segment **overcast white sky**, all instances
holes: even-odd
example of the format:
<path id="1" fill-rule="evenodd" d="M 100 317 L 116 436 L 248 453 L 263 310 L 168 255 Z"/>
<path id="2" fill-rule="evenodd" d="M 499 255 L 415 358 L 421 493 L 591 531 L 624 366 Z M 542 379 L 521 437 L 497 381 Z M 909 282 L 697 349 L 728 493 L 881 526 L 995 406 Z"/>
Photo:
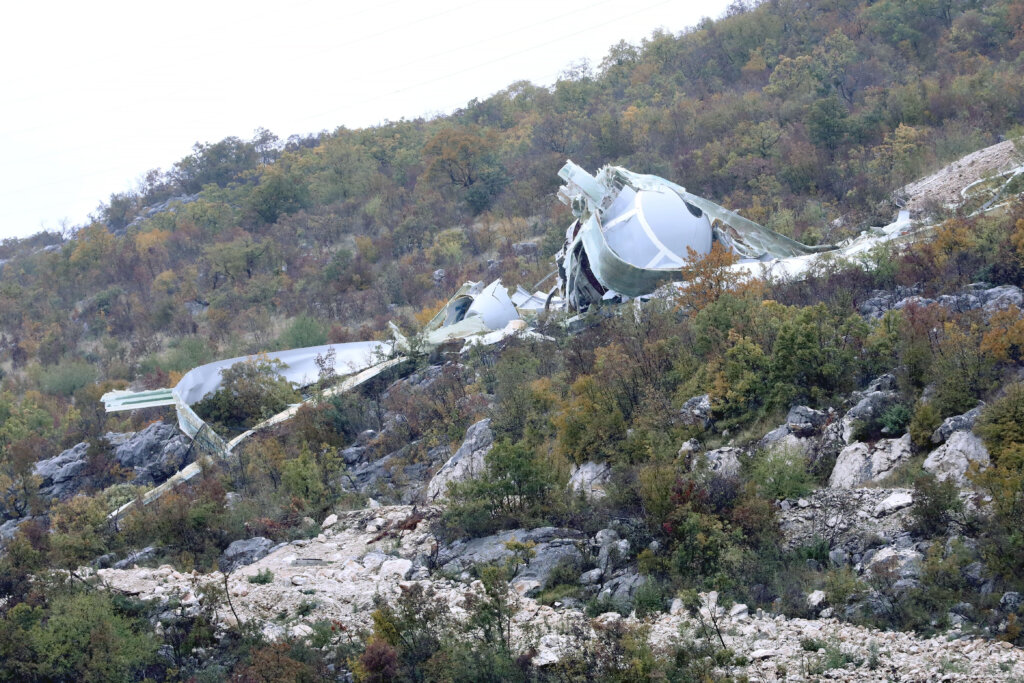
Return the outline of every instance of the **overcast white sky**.
<path id="1" fill-rule="evenodd" d="M 62 222 L 79 225 L 112 193 L 133 189 L 147 169 L 166 169 L 189 152 L 194 142 L 214 142 L 231 135 L 247 139 L 261 126 L 281 137 L 449 112 L 476 97 L 483 99 L 520 79 L 549 86 L 570 63 L 586 57 L 596 67 L 610 46 L 623 39 L 636 44 L 658 27 L 676 33 L 706 17 L 721 17 L 729 0 L 706 0 L 700 3 L 665 0 L 581 0 L 496 2 L 481 0 L 381 0 L 373 4 L 322 0 L 266 1 L 182 0 L 172 3 L 111 0 L 88 1 L 16 2 L 5 8 L 0 37 L 0 238 L 57 229 Z"/>

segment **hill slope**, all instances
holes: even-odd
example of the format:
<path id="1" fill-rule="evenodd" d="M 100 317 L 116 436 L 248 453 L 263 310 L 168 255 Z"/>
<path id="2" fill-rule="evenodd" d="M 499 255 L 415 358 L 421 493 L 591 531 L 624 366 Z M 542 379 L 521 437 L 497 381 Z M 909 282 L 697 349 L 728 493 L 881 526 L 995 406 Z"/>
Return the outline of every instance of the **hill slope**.
<path id="1" fill-rule="evenodd" d="M 580 71 L 546 90 L 521 82 L 450 117 L 278 142 L 268 134 L 201 145 L 167 172 L 154 172 L 140 192 L 113 196 L 95 221 L 64 241 L 48 235 L 0 245 L 0 508 L 7 545 L 0 562 L 0 678 L 273 678 L 277 672 L 313 677 L 584 680 L 593 669 L 615 679 L 721 677 L 807 666 L 807 676 L 860 661 L 857 676 L 873 677 L 871 649 L 845 649 L 835 640 L 877 627 L 951 639 L 968 633 L 990 642 L 958 641 L 943 664 L 937 641 L 890 635 L 876 665 L 945 667 L 951 676 L 1013 676 L 1021 639 L 1024 550 L 1018 530 L 1023 498 L 1024 214 L 1019 179 L 978 183 L 958 208 L 942 205 L 967 185 L 908 182 L 965 154 L 1018 134 L 1023 107 L 1021 2 L 764 3 L 676 36 L 656 34 L 639 46 L 618 45 L 594 73 Z M 552 317 L 538 323 L 545 338 L 512 339 L 497 348 L 419 358 L 412 375 L 382 378 L 351 395 L 317 398 L 292 420 L 248 439 L 233 460 L 207 464 L 195 482 L 110 524 L 106 513 L 201 453 L 175 436 L 167 408 L 107 416 L 98 398 L 111 387 L 171 385 L 182 372 L 207 361 L 267 350 L 380 337 L 393 317 L 410 331 L 427 320 L 462 280 L 486 276 L 529 285 L 547 275 L 568 219 L 551 198 L 566 156 L 588 169 L 611 162 L 661 175 L 803 241 L 830 240 L 888 221 L 907 196 L 934 223 L 933 238 L 899 249 L 876 249 L 855 263 L 826 262 L 797 282 L 734 282 L 710 267 L 675 296 L 634 308 L 600 309 L 568 329 Z M 731 625 L 777 633 L 777 649 L 708 631 L 667 655 L 661 633 L 714 616 L 697 597 L 711 593 L 775 615 Z M 276 613 L 203 587 L 237 540 L 276 553 L 227 581 L 227 593 L 289 596 Z M 510 629 L 541 614 L 594 635 L 567 657 L 553 655 L 558 639 L 512 640 Z M 442 605 L 379 574 L 390 569 L 462 595 L 466 622 L 441 621 Z M 347 569 L 311 563 L 329 550 L 360 560 L 359 583 L 345 597 L 310 577 Z M 295 400 L 290 388 L 249 393 L 253 422 Z M 333 514 L 362 523 L 354 550 L 319 528 Z M 145 594 L 95 590 L 105 578 L 114 587 L 147 576 Z M 197 586 L 181 599 L 156 582 L 156 575 Z M 369 570 L 366 543 L 393 556 Z M 515 617 L 510 582 L 531 614 Z M 456 471 L 454 486 L 429 485 L 437 474 Z M 398 600 L 373 603 L 370 584 Z M 78 570 L 121 561 L 125 570 Z M 380 503 L 419 507 L 366 512 Z"/>

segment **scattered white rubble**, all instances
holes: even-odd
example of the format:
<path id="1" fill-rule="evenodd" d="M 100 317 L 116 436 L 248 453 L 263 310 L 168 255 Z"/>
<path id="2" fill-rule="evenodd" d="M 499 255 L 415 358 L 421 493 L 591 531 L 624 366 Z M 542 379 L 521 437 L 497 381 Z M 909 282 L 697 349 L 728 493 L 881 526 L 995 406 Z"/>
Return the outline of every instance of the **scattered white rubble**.
<path id="1" fill-rule="evenodd" d="M 934 671 L 947 671 L 942 680 L 1006 680 L 1024 671 L 1024 651 L 1006 643 L 967 638 L 957 632 L 925 639 L 908 633 L 878 631 L 825 618 L 815 620 L 791 619 L 722 603 L 717 593 L 703 594 L 698 614 L 690 614 L 680 599 L 673 599 L 669 611 L 644 619 L 609 612 L 590 620 L 578 609 L 555 609 L 510 590 L 516 613 L 513 618 L 514 640 L 523 651 L 534 648 L 533 664 L 547 667 L 583 649 L 575 634 L 645 626 L 652 646 L 659 652 L 685 644 L 683 637 L 700 638 L 699 619 L 713 616 L 726 646 L 749 663 L 732 668 L 732 673 L 766 681 L 808 680 L 797 675 L 823 656 L 805 650 L 801 644 L 810 637 L 849 653 L 857 665 L 827 673 L 832 680 L 927 680 Z M 227 583 L 239 621 L 253 623 L 270 639 L 311 637 L 315 622 L 325 619 L 338 620 L 355 633 L 370 629 L 374 595 L 392 600 L 415 584 L 402 576 L 436 550 L 437 542 L 427 528 L 438 509 L 397 506 L 338 513 L 338 521 L 322 534 L 324 539 L 284 545 L 260 560 L 229 575 Z M 166 564 L 158 568 L 102 569 L 96 571 L 104 584 L 142 598 L 165 601 L 174 596 L 197 602 L 206 589 L 224 586 L 224 575 L 219 572 L 182 574 Z M 478 580 L 469 584 L 440 577 L 418 583 L 431 587 L 456 618 L 466 618 L 466 596 L 483 588 Z M 871 557 L 870 566 L 887 566 L 892 561 L 906 565 L 921 561 L 917 552 L 884 549 Z M 217 609 L 218 618 L 225 629 L 237 626 L 230 608 Z M 270 583 L 250 583 L 249 578 L 269 569 L 275 577 Z M 366 533 L 367 521 L 382 520 L 381 532 Z M 821 606 L 825 596 L 819 591 L 811 596 Z M 877 507 L 876 496 L 867 503 Z"/>

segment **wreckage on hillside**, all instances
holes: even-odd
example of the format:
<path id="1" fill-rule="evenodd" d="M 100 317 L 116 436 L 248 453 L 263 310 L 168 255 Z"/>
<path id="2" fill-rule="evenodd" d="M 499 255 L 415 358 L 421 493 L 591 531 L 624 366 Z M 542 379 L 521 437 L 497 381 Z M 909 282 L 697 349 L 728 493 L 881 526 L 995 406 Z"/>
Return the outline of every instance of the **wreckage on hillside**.
<path id="1" fill-rule="evenodd" d="M 558 278 L 552 290 L 531 292 L 519 287 L 510 292 L 501 282 L 466 282 L 412 340 L 392 325 L 394 341 L 345 343 L 260 354 L 262 359 L 282 362 L 281 376 L 298 388 L 315 384 L 329 357 L 334 375 L 343 379 L 326 393 L 345 393 L 386 372 L 398 374 L 410 355 L 454 343 L 466 348 L 494 343 L 513 335 L 539 336 L 529 324 L 543 312 L 580 313 L 598 304 L 650 296 L 662 285 L 677 280 L 686 259 L 707 255 L 716 241 L 740 257 L 732 268 L 754 277 L 772 275 L 799 276 L 819 252 L 853 255 L 902 235 L 910 223 L 905 216 L 892 225 L 838 246 L 807 246 L 768 229 L 658 176 L 635 174 L 621 167 L 605 166 L 594 177 L 570 161 L 558 173 L 566 181 L 557 196 L 570 207 L 575 219 L 567 230 L 565 242 L 555 258 Z M 213 457 L 226 457 L 250 434 L 293 417 L 300 405 L 295 405 L 229 441 L 217 434 L 190 407 L 221 387 L 221 371 L 248 358 L 239 357 L 203 365 L 186 373 L 174 388 L 144 392 L 116 391 L 102 396 L 107 412 L 174 405 L 180 429 Z M 202 472 L 199 464 L 194 462 L 142 497 L 143 504 L 157 499 L 162 493 Z M 116 517 L 134 501 L 111 513 Z"/>
<path id="2" fill-rule="evenodd" d="M 570 310 L 581 311 L 598 302 L 652 294 L 660 285 L 678 280 L 680 270 L 688 259 L 706 256 L 716 241 L 738 256 L 741 264 L 759 263 L 835 250 L 834 246 L 808 246 L 766 228 L 658 176 L 637 174 L 620 167 L 606 166 L 595 177 L 570 161 L 558 173 L 565 183 L 558 193 L 559 199 L 570 207 L 576 219 L 567 231 L 565 244 L 556 257 L 562 297 Z"/>

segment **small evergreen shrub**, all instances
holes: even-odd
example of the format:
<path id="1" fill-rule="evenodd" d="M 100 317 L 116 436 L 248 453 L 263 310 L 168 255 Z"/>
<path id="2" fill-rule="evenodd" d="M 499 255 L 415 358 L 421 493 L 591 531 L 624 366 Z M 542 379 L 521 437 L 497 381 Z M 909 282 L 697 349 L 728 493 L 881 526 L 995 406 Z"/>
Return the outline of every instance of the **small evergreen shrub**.
<path id="1" fill-rule="evenodd" d="M 900 403 L 891 406 L 884 411 L 880 419 L 885 434 L 891 437 L 899 436 L 905 433 L 912 417 L 910 409 L 904 404 Z"/>
<path id="2" fill-rule="evenodd" d="M 268 568 L 259 571 L 256 575 L 250 576 L 247 579 L 249 583 L 259 585 L 264 585 L 272 583 L 274 579 L 274 573 Z"/>

